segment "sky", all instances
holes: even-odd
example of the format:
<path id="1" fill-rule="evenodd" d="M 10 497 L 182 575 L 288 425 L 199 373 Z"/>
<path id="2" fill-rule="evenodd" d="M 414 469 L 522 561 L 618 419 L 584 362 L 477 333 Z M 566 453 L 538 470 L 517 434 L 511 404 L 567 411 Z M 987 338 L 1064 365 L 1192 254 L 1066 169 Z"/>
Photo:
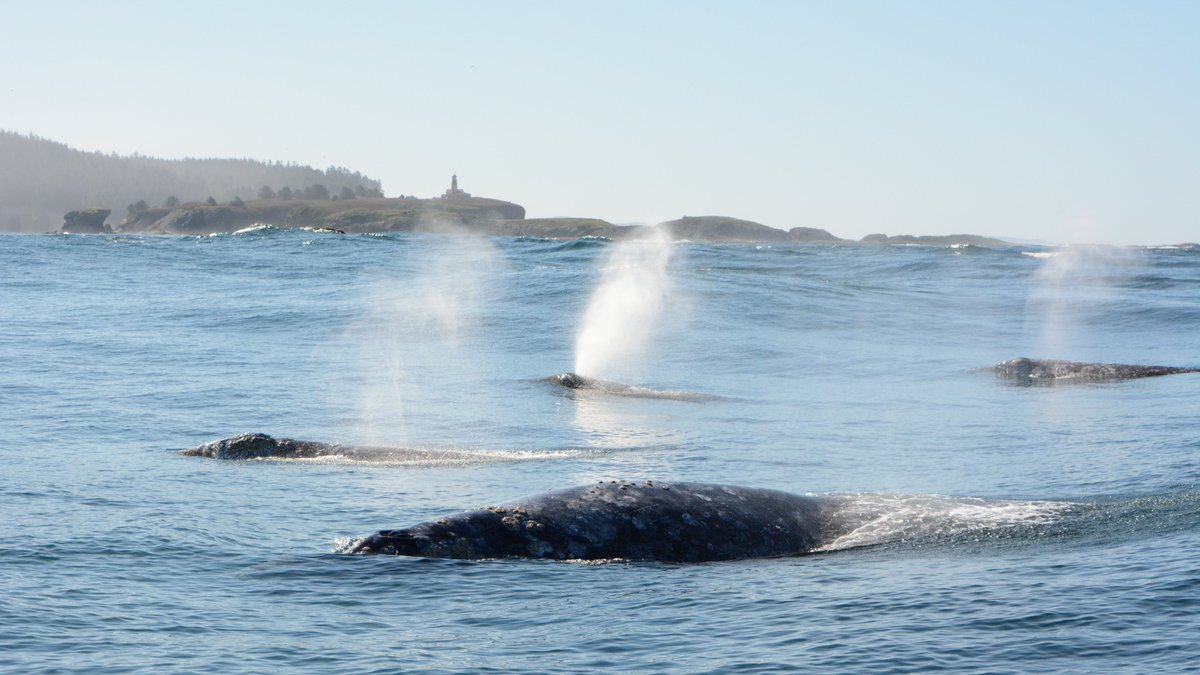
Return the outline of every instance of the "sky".
<path id="1" fill-rule="evenodd" d="M 381 180 L 388 195 L 438 196 L 456 171 L 465 191 L 520 203 L 531 217 L 580 216 L 620 223 L 653 223 L 689 215 L 730 215 L 778 228 L 817 227 L 849 239 L 871 234 L 977 234 L 1056 243 L 1166 244 L 1200 240 L 1200 1 L 1143 2 L 986 0 L 811 2 L 355 2 L 37 2 L 0 0 L 0 129 L 36 134 L 85 150 L 166 157 L 242 157 L 351 168 Z"/>

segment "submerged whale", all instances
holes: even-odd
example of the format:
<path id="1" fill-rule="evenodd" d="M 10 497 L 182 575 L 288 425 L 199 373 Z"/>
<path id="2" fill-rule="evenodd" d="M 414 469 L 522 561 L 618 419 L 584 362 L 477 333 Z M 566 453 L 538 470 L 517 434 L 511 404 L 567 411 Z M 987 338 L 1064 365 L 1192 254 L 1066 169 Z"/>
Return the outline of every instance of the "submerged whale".
<path id="1" fill-rule="evenodd" d="M 183 455 L 229 460 L 277 459 L 282 460 L 323 460 L 398 465 L 433 465 L 531 461 L 572 455 L 573 451 L 546 451 L 518 452 L 495 450 L 355 446 L 274 437 L 260 433 L 250 433 L 214 441 L 181 451 Z"/>
<path id="2" fill-rule="evenodd" d="M 826 510 L 821 500 L 774 490 L 713 484 L 603 481 L 596 484 L 561 489 L 448 516 L 403 529 L 379 531 L 354 545 L 349 552 L 460 559 L 523 558 L 566 560 L 598 560 L 621 559 L 635 561 L 698 562 L 801 555 L 811 551 L 828 539 Z"/>
<path id="3" fill-rule="evenodd" d="M 1153 377 L 1174 374 L 1200 372 L 1200 369 L 1179 367 L 1118 364 L 1088 363 L 1059 360 L 1045 360 L 1020 357 L 1006 361 L 984 369 L 992 371 L 997 377 L 1028 385 L 1037 384 L 1051 385 L 1058 383 L 1111 381 Z"/>
<path id="4" fill-rule="evenodd" d="M 658 390 L 628 385 L 569 372 L 541 378 L 535 381 L 556 385 L 569 390 L 598 393 L 621 397 L 691 401 L 695 402 L 713 400 L 717 396 L 695 392 L 672 390 Z"/>

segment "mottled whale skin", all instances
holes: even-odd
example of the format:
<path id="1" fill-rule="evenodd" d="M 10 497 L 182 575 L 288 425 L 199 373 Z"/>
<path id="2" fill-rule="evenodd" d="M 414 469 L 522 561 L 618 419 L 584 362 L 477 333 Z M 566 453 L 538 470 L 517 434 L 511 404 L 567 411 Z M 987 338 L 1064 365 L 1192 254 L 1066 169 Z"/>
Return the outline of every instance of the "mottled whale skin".
<path id="1" fill-rule="evenodd" d="M 1152 377 L 1174 374 L 1200 372 L 1200 369 L 1179 367 L 1118 364 L 1086 363 L 1061 360 L 1046 360 L 1021 357 L 1003 362 L 989 368 L 997 377 L 1014 381 L 1019 384 L 1032 385 L 1049 385 L 1065 383 L 1114 381 Z"/>
<path id="2" fill-rule="evenodd" d="M 646 481 L 641 483 L 611 481 L 556 490 L 452 515 L 402 529 L 377 532 L 356 544 L 349 552 L 460 559 L 524 558 L 563 560 L 613 560 L 679 562 L 698 562 L 790 556 L 808 553 L 824 542 L 827 518 L 821 500 L 774 490 L 713 484 Z"/>
<path id="3" fill-rule="evenodd" d="M 572 372 L 568 372 L 550 376 L 542 379 L 544 381 L 570 389 L 581 389 L 602 387 L 604 385 L 615 384 L 580 375 Z"/>
<path id="4" fill-rule="evenodd" d="M 237 460 L 264 458 L 297 458 L 306 459 L 341 454 L 345 449 L 340 445 L 283 438 L 277 439 L 263 433 L 250 433 L 210 442 L 182 451 L 184 455 Z"/>

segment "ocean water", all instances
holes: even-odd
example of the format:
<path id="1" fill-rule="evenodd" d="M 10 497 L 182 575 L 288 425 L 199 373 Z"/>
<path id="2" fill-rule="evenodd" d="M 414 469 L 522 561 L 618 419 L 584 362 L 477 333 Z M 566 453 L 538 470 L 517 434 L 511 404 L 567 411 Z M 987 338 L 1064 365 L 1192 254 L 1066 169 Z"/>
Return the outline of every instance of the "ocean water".
<path id="1" fill-rule="evenodd" d="M 501 239 L 406 234 L 366 236 L 261 228 L 206 237 L 0 235 L 0 670 L 15 672 L 814 672 L 1179 672 L 1195 668 L 1200 652 L 1200 375 L 1050 387 L 1017 387 L 976 369 L 1017 356 L 1200 367 L 1200 250 L 772 246 Z M 818 495 L 838 506 L 846 531 L 811 556 L 703 564 L 452 561 L 344 554 L 354 538 L 488 503 L 602 479 L 718 481 Z M 422 461 L 221 461 L 179 455 L 179 450 L 215 439 L 255 431 L 292 438 L 422 449 Z M 579 367 L 616 383 L 703 396 L 646 398 L 560 390 L 537 379 Z"/>

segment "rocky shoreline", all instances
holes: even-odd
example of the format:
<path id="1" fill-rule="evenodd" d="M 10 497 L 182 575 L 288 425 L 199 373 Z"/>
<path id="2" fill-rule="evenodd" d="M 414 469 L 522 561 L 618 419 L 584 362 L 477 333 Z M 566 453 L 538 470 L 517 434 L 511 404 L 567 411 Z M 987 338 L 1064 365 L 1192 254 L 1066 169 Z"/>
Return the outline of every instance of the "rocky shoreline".
<path id="1" fill-rule="evenodd" d="M 82 209 L 66 214 L 60 233 L 125 233 L 183 235 L 195 236 L 234 231 L 263 224 L 284 228 L 326 229 L 347 233 L 414 232 L 463 232 L 494 236 L 520 236 L 567 240 L 590 237 L 620 240 L 643 237 L 647 227 L 614 224 L 600 219 L 570 217 L 526 219 L 524 207 L 507 201 L 480 197 L 432 198 L 401 197 L 336 200 L 301 200 L 263 199 L 222 204 L 187 203 L 174 208 L 150 208 L 134 213 L 112 228 L 104 223 L 109 211 L 102 209 Z M 793 243 L 879 245 L 969 245 L 987 247 L 1012 246 L 1008 241 L 974 235 L 917 236 L 872 234 L 860 240 L 843 239 L 821 228 L 796 227 L 786 231 L 751 221 L 723 216 L 686 216 L 662 223 L 677 240 L 711 243 Z"/>

